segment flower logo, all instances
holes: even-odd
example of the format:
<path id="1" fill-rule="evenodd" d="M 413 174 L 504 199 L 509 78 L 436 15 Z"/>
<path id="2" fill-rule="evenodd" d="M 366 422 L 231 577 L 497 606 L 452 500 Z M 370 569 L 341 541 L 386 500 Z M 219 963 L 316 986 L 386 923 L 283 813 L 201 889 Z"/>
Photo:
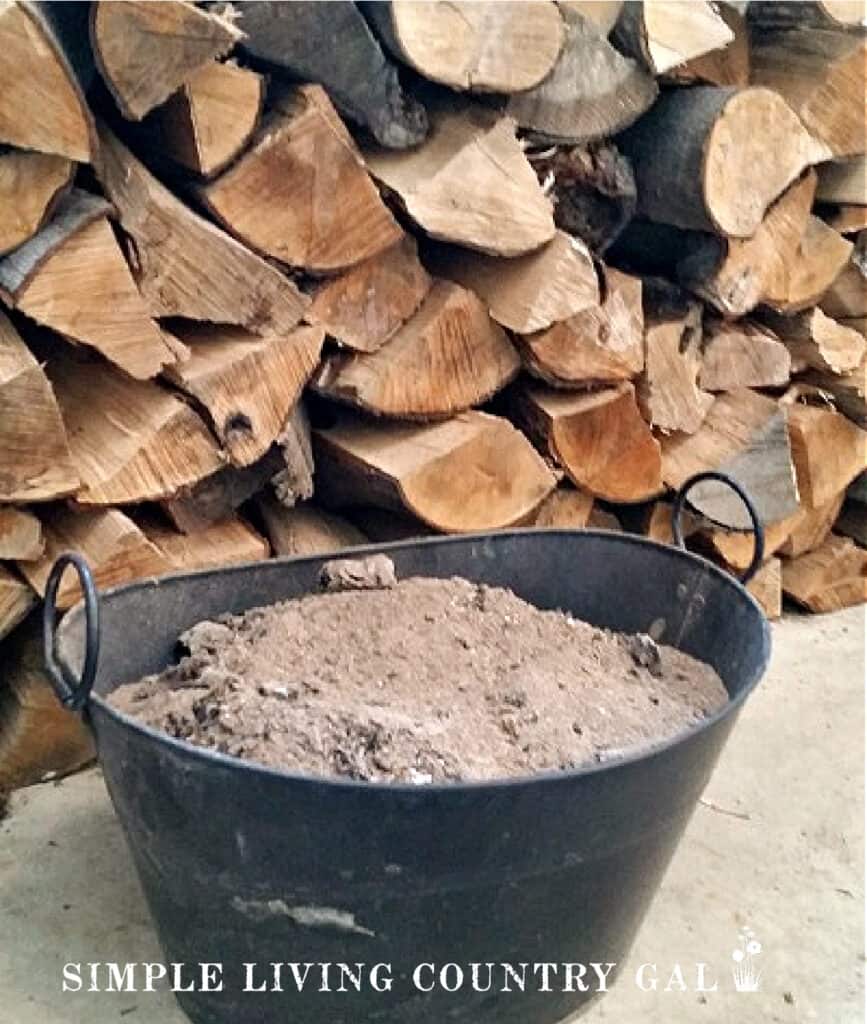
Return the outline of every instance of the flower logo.
<path id="1" fill-rule="evenodd" d="M 761 983 L 762 971 L 757 968 L 756 959 L 762 952 L 762 946 L 751 929 L 745 928 L 739 933 L 739 947 L 732 952 L 733 968 L 733 975 L 735 987 L 738 992 L 759 992 Z"/>

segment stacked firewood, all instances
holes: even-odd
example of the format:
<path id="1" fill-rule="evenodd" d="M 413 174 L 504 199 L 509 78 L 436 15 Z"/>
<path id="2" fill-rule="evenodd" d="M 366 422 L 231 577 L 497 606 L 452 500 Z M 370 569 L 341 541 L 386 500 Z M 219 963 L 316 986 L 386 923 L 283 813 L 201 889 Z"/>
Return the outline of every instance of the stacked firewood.
<path id="1" fill-rule="evenodd" d="M 56 555 L 72 548 L 85 554 L 101 587 L 156 574 L 419 535 L 530 526 L 626 529 L 670 541 L 670 493 L 698 470 L 723 469 L 748 488 L 767 527 L 767 560 L 752 589 L 774 616 L 784 595 L 817 612 L 865 599 L 865 482 L 865 399 L 867 235 L 863 5 L 846 2 L 719 4 L 696 2 L 327 3 L 5 2 L 0 7 L 0 639 L 0 786 L 84 759 L 88 750 L 50 698 L 32 651 L 34 612 Z M 689 545 L 738 573 L 752 558 L 747 515 L 732 493 L 711 482 L 692 493 Z M 80 595 L 71 574 L 58 595 L 66 608 Z"/>

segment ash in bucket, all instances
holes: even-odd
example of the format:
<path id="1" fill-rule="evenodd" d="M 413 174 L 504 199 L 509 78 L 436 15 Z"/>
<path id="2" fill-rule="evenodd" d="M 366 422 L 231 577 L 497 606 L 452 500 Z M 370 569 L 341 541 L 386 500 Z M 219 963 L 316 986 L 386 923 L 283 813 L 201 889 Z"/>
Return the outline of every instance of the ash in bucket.
<path id="1" fill-rule="evenodd" d="M 331 562 L 323 569 L 323 592 L 198 624 L 179 637 L 186 656 L 162 673 L 116 689 L 109 699 L 117 709 L 178 739 L 271 767 L 320 776 L 384 782 L 426 783 L 499 779 L 586 766 L 666 740 L 722 707 L 729 698 L 713 668 L 675 649 L 656 645 L 649 637 L 622 635 L 599 629 L 559 611 L 542 611 L 508 591 L 460 579 L 411 578 L 397 583 L 392 563 L 382 555 L 365 560 Z"/>

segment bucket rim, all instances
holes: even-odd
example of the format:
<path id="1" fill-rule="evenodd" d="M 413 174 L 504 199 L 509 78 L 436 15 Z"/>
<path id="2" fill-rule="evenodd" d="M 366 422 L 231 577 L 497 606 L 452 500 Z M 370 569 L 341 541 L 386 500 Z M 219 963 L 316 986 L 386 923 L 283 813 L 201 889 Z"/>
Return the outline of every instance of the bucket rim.
<path id="1" fill-rule="evenodd" d="M 668 738 L 615 756 L 610 759 L 566 770 L 550 770 L 529 775 L 424 784 L 384 782 L 325 776 L 277 768 L 212 750 L 172 736 L 116 709 L 101 695 L 93 691 L 82 713 L 85 723 L 90 725 L 90 705 L 116 724 L 147 739 L 181 757 L 307 786 L 390 793 L 399 796 L 444 795 L 521 788 L 573 781 L 612 770 L 630 768 L 679 748 L 738 712 L 764 676 L 770 660 L 772 644 L 770 625 L 760 605 L 740 581 L 710 560 L 694 552 L 643 536 L 598 529 L 522 528 L 420 538 L 355 546 L 326 554 L 290 556 L 175 573 L 138 579 L 101 590 L 101 601 L 134 591 L 192 578 L 241 573 L 255 566 L 331 561 L 417 547 L 487 541 L 495 538 L 529 540 L 535 537 L 595 538 L 607 543 L 651 547 L 663 555 L 702 567 L 753 609 L 761 631 L 761 657 L 737 694 L 711 715 Z M 65 613 L 57 629 L 58 659 L 66 664 L 62 644 L 83 614 L 84 600 L 80 600 Z"/>

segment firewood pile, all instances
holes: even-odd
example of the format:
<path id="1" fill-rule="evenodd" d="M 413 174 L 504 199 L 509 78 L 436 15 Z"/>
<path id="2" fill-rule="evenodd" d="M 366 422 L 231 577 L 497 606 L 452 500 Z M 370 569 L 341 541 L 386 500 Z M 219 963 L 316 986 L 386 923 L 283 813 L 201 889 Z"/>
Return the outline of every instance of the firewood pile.
<path id="1" fill-rule="evenodd" d="M 156 574 L 427 534 L 533 526 L 629 530 L 670 542 L 670 493 L 698 470 L 723 469 L 749 488 L 767 528 L 767 561 L 751 588 L 773 617 L 784 596 L 817 613 L 865 600 L 865 365 L 867 345 L 867 192 L 865 188 L 865 42 L 861 2 L 755 2 L 747 6 L 692 2 L 333 3 L 5 2 L 0 5 L 0 639 L 0 787 L 69 767 L 89 754 L 73 720 L 55 708 L 34 654 L 36 608 L 54 558 L 65 549 L 85 554 L 101 587 Z M 693 492 L 688 544 L 736 573 L 751 561 L 747 516 L 731 493 L 711 482 Z M 62 608 L 80 596 L 71 574 L 59 593 Z"/>

